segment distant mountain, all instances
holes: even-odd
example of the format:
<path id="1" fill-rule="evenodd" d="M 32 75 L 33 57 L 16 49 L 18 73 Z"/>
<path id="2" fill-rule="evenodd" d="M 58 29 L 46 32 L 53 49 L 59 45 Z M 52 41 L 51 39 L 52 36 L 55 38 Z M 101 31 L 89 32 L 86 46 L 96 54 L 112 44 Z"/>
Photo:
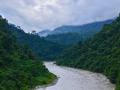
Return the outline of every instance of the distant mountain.
<path id="1" fill-rule="evenodd" d="M 103 26 L 103 25 L 111 23 L 113 20 L 105 20 L 107 21 L 103 21 L 91 23 L 82 25 L 75 26 L 71 25 L 62 26 L 57 28 L 52 32 L 51 33 L 51 34 L 55 34 L 66 33 L 74 33 L 72 32 L 77 33 L 78 33 L 86 35 L 87 33 L 91 33 L 92 35 L 93 32 L 97 32 L 101 30 Z"/>
<path id="2" fill-rule="evenodd" d="M 68 26 L 62 26 L 57 28 L 53 31 L 49 32 L 47 31 L 48 36 L 46 35 L 45 39 L 50 41 L 58 43 L 64 45 L 71 45 L 76 43 L 80 41 L 83 41 L 91 37 L 95 34 L 100 31 L 105 24 L 109 24 L 114 20 L 105 20 L 107 21 L 96 22 L 83 25 L 75 26 L 70 25 Z"/>
<path id="3" fill-rule="evenodd" d="M 103 26 L 103 25 L 111 23 L 113 20 L 111 19 L 109 20 L 102 21 L 90 23 L 81 25 L 75 25 L 77 26 L 73 25 L 68 25 L 62 26 L 57 28 L 52 31 L 48 30 L 44 30 L 38 33 L 39 36 L 46 36 L 56 34 L 71 33 L 78 33 L 82 34 L 83 33 L 87 33 L 92 32 L 90 33 L 95 32 L 97 32 L 101 30 Z"/>
<path id="4" fill-rule="evenodd" d="M 111 81 L 111 82 L 116 84 L 116 89 L 114 90 L 120 90 L 120 16 L 110 24 L 105 25 L 102 30 L 90 39 L 84 42 L 80 42 L 76 45 L 64 51 L 64 52 L 58 59 L 57 64 L 62 65 L 73 67 L 79 68 L 82 69 L 88 70 L 100 73 L 102 73 L 108 77 Z"/>

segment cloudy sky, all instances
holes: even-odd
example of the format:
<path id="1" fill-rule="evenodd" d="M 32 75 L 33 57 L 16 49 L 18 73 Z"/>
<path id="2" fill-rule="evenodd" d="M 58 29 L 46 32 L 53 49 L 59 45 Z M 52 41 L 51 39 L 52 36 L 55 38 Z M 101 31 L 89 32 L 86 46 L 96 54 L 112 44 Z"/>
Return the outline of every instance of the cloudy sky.
<path id="1" fill-rule="evenodd" d="M 9 22 L 20 26 L 27 32 L 29 32 L 33 30 L 40 31 L 44 29 L 52 29 L 59 26 L 64 25 L 78 25 L 87 23 L 91 22 L 104 20 L 116 17 L 119 14 L 120 10 L 120 0 L 0 0 L 0 14 L 7 18 L 9 21 Z"/>

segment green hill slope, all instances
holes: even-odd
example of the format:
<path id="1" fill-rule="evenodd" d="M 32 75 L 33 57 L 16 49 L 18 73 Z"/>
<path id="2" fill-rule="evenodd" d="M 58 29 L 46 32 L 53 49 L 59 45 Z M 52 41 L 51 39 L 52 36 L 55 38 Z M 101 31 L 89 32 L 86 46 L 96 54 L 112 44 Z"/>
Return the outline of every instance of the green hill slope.
<path id="1" fill-rule="evenodd" d="M 45 38 L 45 39 L 59 44 L 62 45 L 70 46 L 75 44 L 79 42 L 81 39 L 82 41 L 82 38 L 80 34 L 76 33 L 62 33 L 64 34 L 59 34 L 49 35 L 46 37 Z"/>
<path id="2" fill-rule="evenodd" d="M 90 39 L 85 42 L 81 43 L 81 42 L 75 46 L 63 52 L 65 53 L 59 57 L 57 61 L 57 64 L 62 65 L 78 68 L 80 68 L 88 70 L 105 74 L 111 81 L 111 82 L 116 83 L 116 90 L 120 90 L 120 15 L 112 24 L 106 25 L 104 27 L 102 31 L 94 36 L 94 37 Z"/>
<path id="3" fill-rule="evenodd" d="M 37 85 L 40 85 L 47 84 L 53 81 L 55 77 L 53 74 L 49 73 L 49 72 L 45 67 L 39 58 L 38 58 L 32 54 L 31 50 L 27 47 L 18 44 L 15 38 L 12 34 L 12 33 L 9 29 L 9 25 L 6 19 L 3 19 L 0 15 L 0 90 L 30 90 L 28 89 L 33 88 Z"/>
<path id="4" fill-rule="evenodd" d="M 34 53 L 38 56 L 44 59 L 48 60 L 52 60 L 63 51 L 64 47 L 63 45 L 60 45 L 56 43 L 49 41 L 45 40 L 45 39 L 40 37 L 37 35 L 26 33 L 21 29 L 13 25 L 9 25 L 9 29 L 13 32 L 14 36 L 17 38 L 18 42 L 26 45 L 30 47 L 28 48 L 31 48 Z"/>

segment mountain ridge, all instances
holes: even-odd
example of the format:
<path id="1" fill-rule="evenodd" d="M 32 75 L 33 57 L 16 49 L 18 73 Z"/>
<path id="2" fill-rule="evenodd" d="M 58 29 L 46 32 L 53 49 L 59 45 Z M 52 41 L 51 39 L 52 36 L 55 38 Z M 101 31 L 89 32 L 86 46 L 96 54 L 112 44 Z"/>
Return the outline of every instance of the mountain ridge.
<path id="1" fill-rule="evenodd" d="M 70 33 L 71 32 L 72 33 L 72 32 L 80 33 L 80 31 L 79 30 L 83 29 L 89 26 L 89 27 L 92 27 L 93 28 L 93 26 L 97 25 L 96 27 L 99 27 L 101 29 L 104 24 L 108 24 L 111 23 L 113 21 L 113 19 L 105 20 L 105 21 L 97 21 L 97 22 L 92 22 L 92 23 L 83 24 L 83 25 L 63 25 L 63 26 L 61 26 L 54 29 L 54 30 L 51 31 L 51 30 L 47 30 L 48 31 L 48 34 L 46 35 L 61 34 L 61 33 Z M 42 33 L 44 32 L 44 31 L 39 32 L 38 35 L 40 35 L 41 36 Z M 78 31 L 74 31 L 74 29 L 76 29 L 77 28 Z M 70 29 L 67 29 L 67 28 L 70 28 Z M 71 28 L 74 28 L 73 30 Z M 98 26 L 99 25 L 99 26 Z M 46 31 L 46 30 L 45 31 Z M 46 33 L 46 32 L 45 33 Z"/>

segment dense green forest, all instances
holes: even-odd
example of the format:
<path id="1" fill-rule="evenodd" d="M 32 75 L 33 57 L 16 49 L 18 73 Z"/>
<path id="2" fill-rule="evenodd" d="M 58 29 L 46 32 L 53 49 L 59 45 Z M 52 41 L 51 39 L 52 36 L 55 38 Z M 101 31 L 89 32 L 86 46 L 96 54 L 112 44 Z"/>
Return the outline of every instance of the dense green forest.
<path id="1" fill-rule="evenodd" d="M 84 42 L 80 42 L 76 45 L 75 46 L 68 49 L 63 52 L 65 53 L 61 55 L 57 58 L 57 62 L 55 62 L 59 65 L 63 65 L 72 67 L 79 68 L 92 71 L 95 72 L 102 73 L 108 77 L 111 81 L 112 83 L 116 83 L 116 90 L 120 90 L 120 15 L 117 19 L 110 24 L 106 24 L 103 28 L 103 30 L 98 33 L 92 38 Z"/>
<path id="2" fill-rule="evenodd" d="M 51 83 L 54 80 L 55 76 L 48 71 L 43 64 L 40 59 L 35 56 L 29 48 L 23 45 L 18 44 L 15 37 L 11 31 L 9 27 L 8 21 L 0 16 L 0 90 L 29 90 L 30 88 L 34 88 L 35 86 L 40 85 Z"/>
<path id="3" fill-rule="evenodd" d="M 17 39 L 19 43 L 22 43 L 26 45 L 31 48 L 34 53 L 38 56 L 39 56 L 44 59 L 47 60 L 52 60 L 58 55 L 62 52 L 65 47 L 65 46 L 58 44 L 57 43 L 46 40 L 45 39 L 40 37 L 37 35 L 36 35 L 29 33 L 25 33 L 21 28 L 11 24 L 10 23 L 9 28 L 13 33 L 14 35 Z"/>
<path id="4" fill-rule="evenodd" d="M 59 44 L 62 45 L 70 46 L 75 44 L 79 42 L 80 41 L 82 41 L 82 38 L 80 34 L 76 33 L 62 33 L 64 34 L 59 34 L 49 35 L 46 37 L 45 38 L 45 39 Z"/>

